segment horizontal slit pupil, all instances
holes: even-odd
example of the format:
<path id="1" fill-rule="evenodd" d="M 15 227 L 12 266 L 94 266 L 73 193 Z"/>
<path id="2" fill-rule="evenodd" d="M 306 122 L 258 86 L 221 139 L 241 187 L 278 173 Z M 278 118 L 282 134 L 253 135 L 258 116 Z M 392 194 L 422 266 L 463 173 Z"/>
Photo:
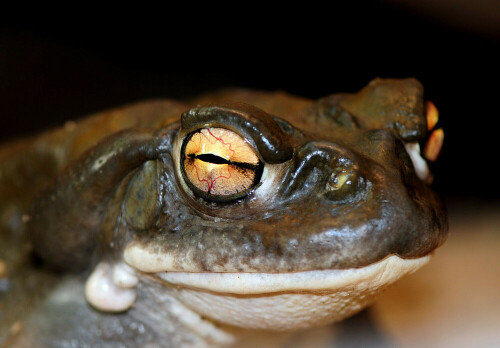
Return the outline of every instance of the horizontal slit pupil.
<path id="1" fill-rule="evenodd" d="M 217 164 L 224 164 L 233 165 L 239 167 L 243 169 L 257 170 L 261 165 L 261 163 L 257 164 L 246 163 L 242 162 L 233 162 L 225 159 L 219 156 L 211 154 L 202 154 L 198 155 L 192 154 L 190 154 L 185 157 L 192 159 L 190 160 L 194 160 L 197 159 L 208 163 Z"/>
<path id="2" fill-rule="evenodd" d="M 216 164 L 230 164 L 230 161 L 227 160 L 219 156 L 218 156 L 211 154 L 200 154 L 202 155 L 198 155 L 194 156 L 195 158 L 205 162 Z"/>

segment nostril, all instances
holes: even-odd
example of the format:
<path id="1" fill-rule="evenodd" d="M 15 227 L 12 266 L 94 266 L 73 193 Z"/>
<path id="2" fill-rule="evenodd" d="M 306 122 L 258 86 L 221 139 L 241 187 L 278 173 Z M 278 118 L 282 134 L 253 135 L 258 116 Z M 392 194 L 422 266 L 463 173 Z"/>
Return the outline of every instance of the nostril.
<path id="1" fill-rule="evenodd" d="M 345 184 L 350 185 L 352 182 L 352 178 L 354 174 L 348 170 L 342 169 L 342 170 L 335 172 L 331 173 L 328 179 L 326 186 L 326 190 L 329 191 L 335 191 L 340 190 Z"/>
<path id="2" fill-rule="evenodd" d="M 367 182 L 360 173 L 359 160 L 359 156 L 348 149 L 334 143 L 323 141 L 311 141 L 299 148 L 296 152 L 290 172 L 287 176 L 282 187 L 281 195 L 285 197 L 290 196 L 298 197 L 307 195 L 310 196 L 320 196 L 325 199 L 336 204 L 342 204 L 346 202 L 353 202 L 363 195 L 365 191 Z"/>
<path id="3" fill-rule="evenodd" d="M 324 194 L 325 198 L 331 201 L 340 203 L 354 199 L 358 196 L 359 193 L 363 191 L 364 185 L 364 179 L 359 176 L 354 168 L 336 168 L 329 176 L 325 186 L 325 190 Z"/>

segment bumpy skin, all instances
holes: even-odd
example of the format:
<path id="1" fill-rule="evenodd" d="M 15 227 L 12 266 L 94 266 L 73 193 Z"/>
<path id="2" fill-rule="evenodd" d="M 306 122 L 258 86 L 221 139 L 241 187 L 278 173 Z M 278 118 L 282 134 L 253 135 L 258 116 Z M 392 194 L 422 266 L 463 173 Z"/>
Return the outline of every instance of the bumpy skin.
<path id="1" fill-rule="evenodd" d="M 101 114 L 32 139 L 9 145 L 0 151 L 2 244 L 17 247 L 30 240 L 43 263 L 60 270 L 84 271 L 100 260 L 121 260 L 124 248 L 133 243 L 172 255 L 177 261 L 176 270 L 231 272 L 283 272 L 363 267 L 394 253 L 406 259 L 425 256 L 445 241 L 447 230 L 446 214 L 440 199 L 417 177 L 403 143 L 423 140 L 427 131 L 422 86 L 415 80 L 377 80 L 356 94 L 337 94 L 315 102 L 279 93 L 263 93 L 237 90 L 208 95 L 187 103 L 157 102 L 145 103 Z M 266 166 L 279 168 L 274 195 L 263 200 L 251 193 L 233 202 L 219 203 L 208 202 L 189 191 L 176 167 L 176 143 L 193 130 L 208 126 L 228 128 L 241 135 L 251 143 Z M 6 255 L 5 262 L 13 269 L 26 266 L 30 250 L 26 249 L 22 255 Z M 341 172 L 350 173 L 351 182 L 340 190 L 331 190 L 336 174 Z M 50 281 L 45 289 L 19 285 L 23 292 L 50 293 Z M 51 277 L 49 271 L 37 269 L 34 277 Z M 135 315 L 148 322 L 139 309 L 129 314 L 134 322 Z M 9 321 L 28 314 L 13 310 Z M 28 325 L 37 326 L 33 316 Z M 55 321 L 56 315 L 46 315 Z M 56 334 L 49 330 L 44 335 Z"/>

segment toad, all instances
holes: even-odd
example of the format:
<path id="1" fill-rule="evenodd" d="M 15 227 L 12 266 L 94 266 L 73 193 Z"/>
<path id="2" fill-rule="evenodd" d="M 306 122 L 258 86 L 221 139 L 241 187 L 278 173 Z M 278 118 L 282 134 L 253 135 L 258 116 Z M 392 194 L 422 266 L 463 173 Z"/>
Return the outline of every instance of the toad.
<path id="1" fill-rule="evenodd" d="M 314 101 L 281 93 L 231 90 L 210 94 L 185 102 L 163 101 L 144 102 L 98 114 L 35 137 L 5 144 L 0 151 L 0 213 L 3 274 L 0 308 L 0 345 L 12 347 L 161 347 L 220 346 L 235 344 L 238 331 L 252 329 L 279 331 L 298 330 L 339 321 L 367 307 L 384 288 L 427 263 L 435 249 L 447 239 L 447 218 L 442 202 L 429 186 L 432 178 L 425 159 L 420 155 L 419 144 L 428 139 L 432 160 L 439 149 L 440 130 L 434 130 L 436 110 L 425 106 L 422 85 L 414 79 L 376 79 L 356 94 L 336 94 Z"/>

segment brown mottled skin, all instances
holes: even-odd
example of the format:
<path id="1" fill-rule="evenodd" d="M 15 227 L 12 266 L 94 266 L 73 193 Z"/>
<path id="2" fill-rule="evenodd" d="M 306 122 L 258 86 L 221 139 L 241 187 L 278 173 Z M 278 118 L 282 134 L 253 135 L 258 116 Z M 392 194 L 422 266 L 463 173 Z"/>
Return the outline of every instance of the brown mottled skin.
<path id="1" fill-rule="evenodd" d="M 37 328 L 37 314 L 30 316 L 30 309 L 15 307 L 25 298 L 42 307 L 38 313 L 52 309 L 43 301 L 59 283 L 52 269 L 83 274 L 100 259 L 119 259 L 127 243 L 140 243 L 171 254 L 181 261 L 187 254 L 195 256 L 190 260 L 199 271 L 285 272 L 324 269 L 339 269 L 367 266 L 393 253 L 407 259 L 426 255 L 444 242 L 447 234 L 446 214 L 439 197 L 417 177 L 403 143 L 424 140 L 427 130 L 422 86 L 415 79 L 397 80 L 376 79 L 357 94 L 338 94 L 314 101 L 285 94 L 235 90 L 209 94 L 187 102 L 151 101 L 104 112 L 31 138 L 5 144 L 0 149 L 0 257 L 7 266 L 11 289 L 1 292 L 0 345 L 13 343 L 16 335 L 5 335 L 14 321 L 27 321 L 27 328 Z M 178 182 L 184 179 L 175 173 L 172 155 L 174 138 L 205 126 L 224 127 L 239 133 L 253 145 L 265 165 L 283 164 L 277 196 L 263 203 L 250 194 L 231 202 L 208 202 L 188 191 Z M 350 183 L 336 192 L 326 189 L 340 170 L 352 174 Z M 47 345 L 63 346 L 63 334 L 40 328 Z M 111 347 L 115 341 L 139 344 L 140 338 L 118 338 L 111 335 L 101 344 Z M 147 322 L 147 313 L 136 309 L 129 321 Z M 102 317 L 80 304 L 83 315 Z M 76 336 L 84 342 L 86 338 L 81 328 Z M 33 254 L 37 256 L 37 267 L 32 266 Z M 148 337 L 145 342 L 155 342 L 159 337 Z M 83 321 L 82 327 L 91 328 L 93 324 Z M 32 283 L 19 274 L 28 274 Z M 67 319 L 68 332 L 74 330 Z"/>

